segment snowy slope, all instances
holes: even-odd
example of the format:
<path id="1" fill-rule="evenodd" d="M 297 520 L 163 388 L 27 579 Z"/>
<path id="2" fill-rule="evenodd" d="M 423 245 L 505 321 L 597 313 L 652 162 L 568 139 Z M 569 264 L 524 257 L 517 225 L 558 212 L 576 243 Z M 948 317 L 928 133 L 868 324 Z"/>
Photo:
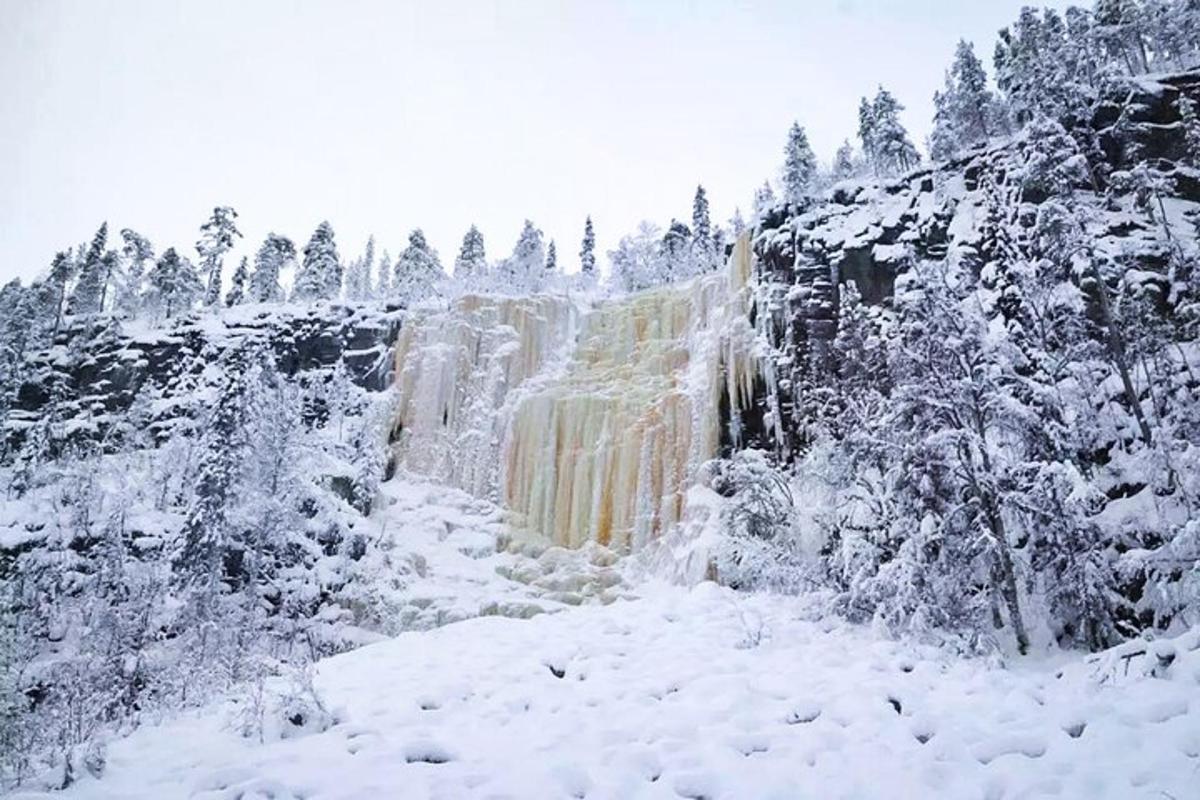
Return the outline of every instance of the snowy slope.
<path id="1" fill-rule="evenodd" d="M 247 738 L 238 733 L 247 698 L 139 731 L 111 745 L 103 778 L 85 777 L 60 797 L 248 800 L 304 798 L 723 798 L 944 797 L 1189 798 L 1200 781 L 1200 631 L 1148 647 L 1135 643 L 1099 657 L 1067 656 L 1062 664 L 1028 659 L 1009 665 L 960 659 L 931 647 L 882 640 L 868 629 L 820 618 L 801 599 L 738 594 L 706 582 L 691 590 L 650 583 L 637 585 L 638 599 L 605 595 L 614 602 L 573 605 L 545 598 L 556 576 L 591 575 L 574 587 L 610 585 L 613 575 L 598 556 L 549 550 L 539 559 L 494 550 L 505 528 L 487 506 L 449 489 L 395 482 L 385 487 L 394 500 L 382 514 L 399 557 L 425 561 L 400 601 L 431 616 L 407 620 L 418 627 L 507 608 L 522 619 L 481 616 L 430 630 L 414 630 L 319 663 L 314 686 L 331 719 L 326 730 L 288 728 L 290 735 Z"/>

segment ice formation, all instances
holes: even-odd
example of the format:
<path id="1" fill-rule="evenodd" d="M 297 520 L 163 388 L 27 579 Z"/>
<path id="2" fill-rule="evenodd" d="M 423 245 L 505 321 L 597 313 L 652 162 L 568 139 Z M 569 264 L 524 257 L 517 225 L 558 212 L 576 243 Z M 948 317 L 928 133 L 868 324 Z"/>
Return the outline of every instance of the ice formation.
<path id="1" fill-rule="evenodd" d="M 578 309 L 567 297 L 543 295 L 525 298 L 466 296 L 448 311 L 416 315 L 404 329 L 396 350 L 399 403 L 397 455 L 400 466 L 505 504 L 514 526 L 570 548 L 592 541 L 629 553 L 668 532 L 682 518 L 686 495 L 701 463 L 717 455 L 721 439 L 721 404 L 726 400 L 735 439 L 738 413 L 749 401 L 756 369 L 747 314 L 751 259 L 748 237 L 737 241 L 726 270 L 674 285 L 603 301 L 591 309 Z"/>

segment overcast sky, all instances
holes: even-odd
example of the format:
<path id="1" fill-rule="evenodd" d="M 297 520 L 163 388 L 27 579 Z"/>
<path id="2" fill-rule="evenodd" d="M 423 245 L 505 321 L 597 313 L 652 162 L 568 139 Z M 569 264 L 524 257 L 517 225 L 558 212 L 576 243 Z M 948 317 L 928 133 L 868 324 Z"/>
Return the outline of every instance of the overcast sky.
<path id="1" fill-rule="evenodd" d="M 748 205 L 754 187 L 777 173 L 787 129 L 794 118 L 806 126 L 818 157 L 828 162 L 841 139 L 854 135 L 858 99 L 882 82 L 908 106 L 905 119 L 918 144 L 928 132 L 932 92 L 939 86 L 958 37 L 970 38 L 989 67 L 995 32 L 1014 19 L 1022 0 L 854 0 L 551 2 L 211 0 L 78 0 L 0 0 L 0 279 L 37 276 L 58 249 L 89 239 L 101 221 L 142 231 L 160 249 L 178 245 L 192 255 L 198 227 L 216 204 L 235 206 L 246 238 L 237 254 L 250 253 L 269 230 L 286 234 L 302 245 L 322 218 L 332 221 L 343 257 L 357 255 L 370 232 L 395 256 L 413 227 L 421 226 L 448 266 L 472 221 L 483 230 L 490 259 L 509 253 L 526 216 L 559 242 L 560 262 L 574 272 L 584 216 L 592 214 L 601 251 L 642 220 L 688 219 L 695 185 L 704 183 L 719 220 Z"/>

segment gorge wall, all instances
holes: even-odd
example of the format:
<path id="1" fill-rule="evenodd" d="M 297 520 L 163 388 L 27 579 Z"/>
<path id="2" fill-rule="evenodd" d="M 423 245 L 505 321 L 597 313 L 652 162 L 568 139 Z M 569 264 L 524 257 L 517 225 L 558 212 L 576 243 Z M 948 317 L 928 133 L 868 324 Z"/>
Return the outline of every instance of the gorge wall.
<path id="1" fill-rule="evenodd" d="M 747 236 L 735 245 L 726 270 L 682 283 L 593 304 L 566 296 L 504 297 L 466 296 L 448 310 L 414 314 L 397 343 L 395 376 L 400 398 L 395 449 L 398 466 L 503 503 L 515 526 L 571 548 L 592 541 L 626 552 L 638 550 L 670 529 L 683 515 L 686 491 L 701 464 L 717 455 L 723 440 L 738 439 L 740 411 L 749 405 L 755 375 L 748 307 L 752 256 Z"/>

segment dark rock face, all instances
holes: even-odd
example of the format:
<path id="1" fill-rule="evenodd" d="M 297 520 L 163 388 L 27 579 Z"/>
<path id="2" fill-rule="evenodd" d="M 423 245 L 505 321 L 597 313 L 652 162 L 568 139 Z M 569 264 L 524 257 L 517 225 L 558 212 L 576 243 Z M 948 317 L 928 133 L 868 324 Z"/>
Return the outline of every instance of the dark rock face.
<path id="1" fill-rule="evenodd" d="M 169 415 L 170 401 L 193 389 L 206 365 L 219 358 L 225 349 L 255 341 L 273 354 L 279 371 L 289 377 L 327 370 L 342 361 L 351 381 L 371 391 L 388 387 L 392 370 L 391 349 L 400 328 L 400 309 L 368 305 L 321 305 L 309 307 L 260 305 L 235 308 L 217 315 L 202 314 L 183 318 L 168 328 L 141 332 L 126 330 L 115 320 L 95 321 L 70 327 L 59 333 L 53 346 L 28 356 L 25 372 L 3 430 L 10 451 L 19 446 L 25 431 L 53 406 L 56 414 L 70 425 L 74 435 L 102 440 L 113 418 L 129 410 L 138 396 L 146 391 L 168 409 L 158 416 Z"/>
<path id="2" fill-rule="evenodd" d="M 781 206 L 768 213 L 755 231 L 754 244 L 760 287 L 754 322 L 774 352 L 777 387 L 765 386 L 755 405 L 779 404 L 785 436 L 804 424 L 796 392 L 802 381 L 830 367 L 830 346 L 837 334 L 840 309 L 849 286 L 868 305 L 887 306 L 913 266 L 934 261 L 979 277 L 987 185 L 1017 187 L 1015 217 L 1020 225 L 1032 226 L 1039 206 L 1049 198 L 1043 189 L 1018 183 L 1023 142 L 1020 134 L 1010 142 L 980 149 L 934 167 L 878 184 L 849 182 L 834 186 L 824 200 L 801 207 Z M 1119 172 L 1143 163 L 1155 173 L 1173 199 L 1200 203 L 1200 169 L 1186 164 L 1187 142 L 1176 104 L 1181 93 L 1200 102 L 1200 70 L 1156 80 L 1142 80 L 1098 108 L 1091 125 L 1105 162 L 1102 174 Z M 1147 213 L 1132 210 L 1132 196 L 1117 196 L 1117 204 L 1096 195 L 1089 180 L 1076 188 L 1100 219 L 1102 249 L 1120 253 L 1121 268 L 1143 272 L 1140 283 L 1155 284 L 1152 275 L 1166 276 L 1168 256 Z M 743 422 L 746 441 L 790 459 L 795 442 L 776 442 L 759 413 Z"/>

